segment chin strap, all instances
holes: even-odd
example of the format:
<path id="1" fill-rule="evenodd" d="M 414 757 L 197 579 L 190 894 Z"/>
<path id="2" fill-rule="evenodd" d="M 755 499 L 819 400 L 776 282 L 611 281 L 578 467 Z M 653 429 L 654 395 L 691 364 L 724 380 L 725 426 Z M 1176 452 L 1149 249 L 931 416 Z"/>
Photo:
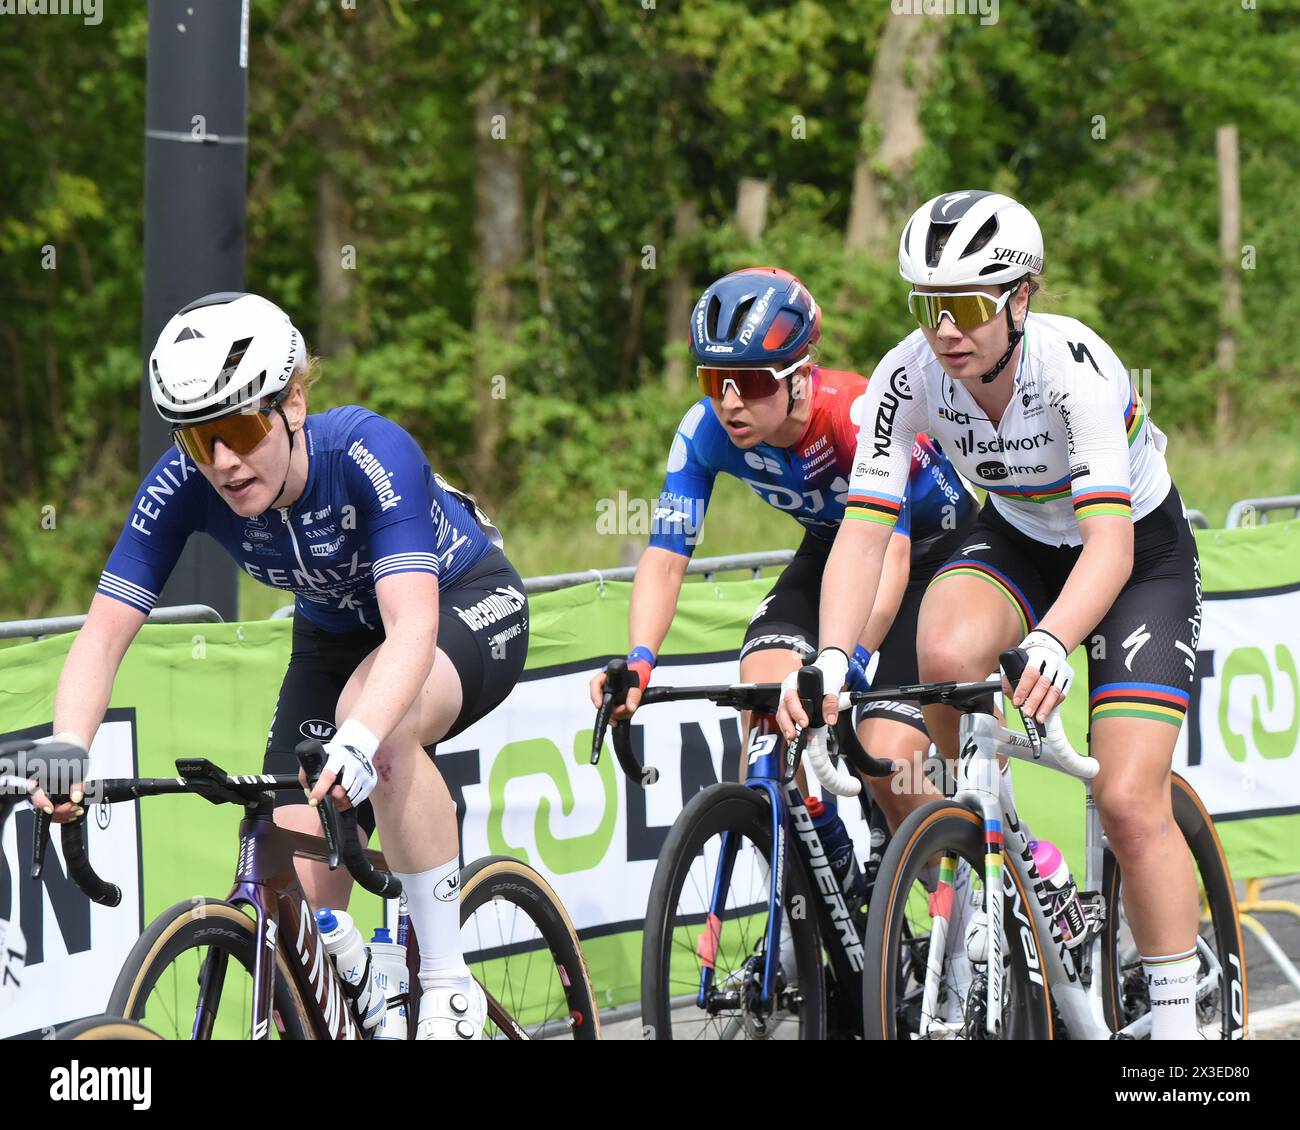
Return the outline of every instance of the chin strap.
<path id="1" fill-rule="evenodd" d="M 281 417 L 284 422 L 290 440 L 289 453 L 289 462 L 286 469 L 286 474 L 280 488 L 272 502 L 266 509 L 273 509 L 284 492 L 290 472 L 295 440 L 295 434 L 279 404 L 274 409 Z"/>
<path id="2" fill-rule="evenodd" d="M 1009 346 L 998 362 L 987 372 L 980 377 L 981 384 L 987 384 L 993 381 L 1001 374 L 1024 335 L 1024 329 L 1016 329 L 1011 312 L 1011 301 L 1008 300 L 1005 310 L 1008 327 Z M 1016 288 L 1020 285 L 1018 281 Z M 1026 309 L 1026 320 L 1028 311 Z"/>

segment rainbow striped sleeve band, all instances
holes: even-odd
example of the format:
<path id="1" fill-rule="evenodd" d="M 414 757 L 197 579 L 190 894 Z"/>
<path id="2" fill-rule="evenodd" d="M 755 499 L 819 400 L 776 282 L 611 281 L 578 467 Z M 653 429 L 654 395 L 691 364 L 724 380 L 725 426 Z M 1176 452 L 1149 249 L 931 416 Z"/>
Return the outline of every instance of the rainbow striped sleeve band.
<path id="1" fill-rule="evenodd" d="M 1092 486 L 1073 495 L 1073 508 L 1078 522 L 1095 516 L 1111 515 L 1132 519 L 1131 501 L 1131 493 L 1126 487 L 1112 486 Z"/>
<path id="2" fill-rule="evenodd" d="M 1110 717 L 1131 717 L 1166 722 L 1177 727 L 1181 725 L 1189 703 L 1189 691 L 1154 683 L 1124 682 L 1105 684 L 1093 690 L 1090 700 L 1090 713 L 1092 721 Z"/>
<path id="3" fill-rule="evenodd" d="M 846 498 L 844 518 L 849 519 L 866 520 L 892 527 L 897 523 L 902 505 L 902 498 L 883 494 L 867 492 L 850 492 Z"/>

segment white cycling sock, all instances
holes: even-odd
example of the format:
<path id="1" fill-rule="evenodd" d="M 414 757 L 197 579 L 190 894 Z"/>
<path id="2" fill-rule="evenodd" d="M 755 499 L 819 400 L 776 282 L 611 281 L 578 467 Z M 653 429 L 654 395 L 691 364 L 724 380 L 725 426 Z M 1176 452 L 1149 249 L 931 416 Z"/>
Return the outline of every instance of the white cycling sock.
<path id="1" fill-rule="evenodd" d="M 1199 963 L 1195 949 L 1181 954 L 1161 956 L 1141 956 L 1143 971 L 1146 977 L 1151 1008 L 1152 1025 L 1150 1039 L 1155 1040 L 1194 1039 L 1198 1037 L 1195 1009 L 1195 993 Z"/>
<path id="2" fill-rule="evenodd" d="M 419 976 L 422 988 L 461 987 L 470 979 L 471 973 L 463 958 L 460 937 L 460 912 L 459 858 L 455 857 L 443 864 L 419 874 L 392 873 L 401 881 L 409 914 L 419 945 L 421 962 Z"/>

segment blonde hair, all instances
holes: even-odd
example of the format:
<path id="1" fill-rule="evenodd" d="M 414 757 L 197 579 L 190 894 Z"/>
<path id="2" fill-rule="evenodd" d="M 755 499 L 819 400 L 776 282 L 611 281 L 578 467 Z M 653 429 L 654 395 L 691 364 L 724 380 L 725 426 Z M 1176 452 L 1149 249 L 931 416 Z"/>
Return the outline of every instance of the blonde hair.
<path id="1" fill-rule="evenodd" d="M 290 387 L 296 384 L 301 386 L 306 396 L 320 378 L 320 369 L 323 363 L 319 356 L 311 355 L 304 368 L 295 371 L 290 381 Z"/>

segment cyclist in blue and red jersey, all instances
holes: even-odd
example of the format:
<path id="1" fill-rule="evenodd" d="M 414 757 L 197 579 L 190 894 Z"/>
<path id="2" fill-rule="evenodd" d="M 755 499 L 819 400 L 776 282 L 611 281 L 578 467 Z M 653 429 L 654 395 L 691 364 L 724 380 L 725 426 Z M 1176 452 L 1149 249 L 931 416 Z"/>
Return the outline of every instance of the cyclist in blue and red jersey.
<path id="1" fill-rule="evenodd" d="M 293 748 L 306 737 L 323 739 L 327 761 L 310 801 L 356 807 L 365 833 L 381 827 L 387 862 L 401 879 L 420 946 L 422 996 L 417 1038 L 479 1039 L 486 1005 L 461 953 L 458 891 L 459 841 L 454 803 L 427 749 L 469 726 L 503 701 L 522 673 L 528 642 L 528 607 L 521 579 L 500 549 L 500 536 L 468 497 L 455 491 L 433 472 L 415 440 L 395 423 L 356 405 L 309 416 L 306 392 L 316 369 L 301 335 L 277 306 L 254 295 L 221 292 L 186 305 L 164 328 L 148 364 L 154 405 L 172 427 L 173 443 L 144 478 L 59 679 L 54 708 L 55 738 L 88 749 L 104 715 L 121 658 L 153 606 L 191 534 L 202 531 L 217 541 L 251 577 L 295 596 L 292 652 L 270 728 L 263 772 L 283 774 L 299 771 Z M 346 906 L 351 879 L 320 863 L 297 863 L 311 905 Z M 319 822 L 305 795 L 278 792 L 275 819 L 281 826 L 311 832 Z M 80 814 L 80 805 L 52 806 L 42 793 L 33 800 L 62 821 Z M 366 1010 L 360 1010 L 372 1026 L 383 1010 Z"/>
<path id="2" fill-rule="evenodd" d="M 614 717 L 625 720 L 635 711 L 672 620 L 687 565 L 697 543 L 716 475 L 723 472 L 739 479 L 768 504 L 791 514 L 805 529 L 801 546 L 751 619 L 741 649 L 741 682 L 778 682 L 816 652 L 821 573 L 844 514 L 867 380 L 858 374 L 818 366 L 812 350 L 820 335 L 820 308 L 799 281 L 784 269 L 758 268 L 731 273 L 708 287 L 693 310 L 689 339 L 704 396 L 687 411 L 672 442 L 650 542 L 638 565 L 631 599 L 629 664 L 641 683 Z M 920 434 L 914 443 L 905 502 L 889 548 L 887 577 L 855 654 L 861 686 L 873 652 L 879 652 L 874 681 L 894 685 L 917 681 L 915 637 L 920 598 L 935 569 L 953 552 L 975 515 L 976 505 L 944 455 L 928 437 Z M 912 784 L 869 778 L 880 807 L 893 827 L 923 800 L 921 764 L 929 745 L 921 712 L 913 702 L 874 703 L 859 721 L 859 739 L 874 756 L 894 760 Z M 591 680 L 592 701 L 599 703 L 605 682 L 603 672 Z"/>

